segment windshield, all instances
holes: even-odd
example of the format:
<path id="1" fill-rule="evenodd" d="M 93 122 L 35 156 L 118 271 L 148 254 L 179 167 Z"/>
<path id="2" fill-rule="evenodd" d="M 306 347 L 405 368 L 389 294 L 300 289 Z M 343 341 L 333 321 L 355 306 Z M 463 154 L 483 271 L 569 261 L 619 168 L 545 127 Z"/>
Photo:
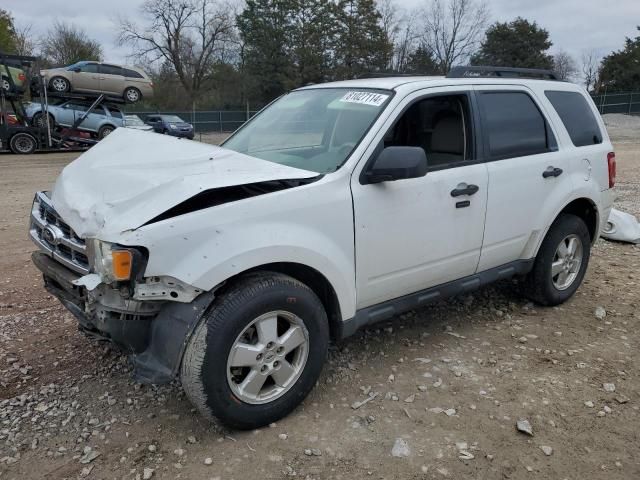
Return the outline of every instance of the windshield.
<path id="1" fill-rule="evenodd" d="M 127 125 L 138 126 L 143 126 L 146 124 L 136 115 L 126 115 L 125 120 Z"/>
<path id="2" fill-rule="evenodd" d="M 172 115 L 164 115 L 166 116 L 162 116 L 162 120 L 166 122 L 173 123 L 184 123 L 184 121 L 180 118 L 178 116 Z"/>
<path id="3" fill-rule="evenodd" d="M 345 161 L 381 112 L 391 96 L 391 92 L 383 90 L 329 88 L 295 91 L 283 96 L 259 114 L 222 145 L 225 148 L 265 160 L 302 169 L 323 173 L 335 172 Z"/>

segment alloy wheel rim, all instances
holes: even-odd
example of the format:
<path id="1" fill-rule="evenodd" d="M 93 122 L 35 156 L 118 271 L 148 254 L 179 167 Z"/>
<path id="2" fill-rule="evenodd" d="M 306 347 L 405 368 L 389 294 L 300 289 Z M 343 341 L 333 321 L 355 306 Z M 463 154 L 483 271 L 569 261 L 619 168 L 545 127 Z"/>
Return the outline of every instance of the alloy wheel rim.
<path id="1" fill-rule="evenodd" d="M 127 92 L 127 99 L 130 101 L 134 102 L 138 100 L 139 96 L 137 92 L 138 91 L 132 90 L 134 89 L 129 89 Z"/>
<path id="2" fill-rule="evenodd" d="M 242 401 L 249 404 L 262 404 L 274 401 L 289 391 L 299 378 L 305 367 L 309 352 L 309 333 L 301 318 L 290 312 L 279 310 L 266 313 L 253 320 L 238 336 L 229 351 L 227 363 L 227 378 L 228 384 L 235 396 Z"/>
<path id="3" fill-rule="evenodd" d="M 554 255 L 551 268 L 551 277 L 555 288 L 559 290 L 565 290 L 571 286 L 575 281 L 581 269 L 583 252 L 583 247 L 581 239 L 576 234 L 570 234 L 563 239 L 558 246 Z"/>
<path id="4" fill-rule="evenodd" d="M 5 91 L 9 91 L 11 87 L 9 81 L 5 79 L 3 79 L 2 82 L 2 87 Z"/>
<path id="5" fill-rule="evenodd" d="M 61 79 L 54 79 L 53 83 L 52 84 L 55 90 L 61 92 L 65 91 L 67 88 L 67 83 L 65 80 Z"/>

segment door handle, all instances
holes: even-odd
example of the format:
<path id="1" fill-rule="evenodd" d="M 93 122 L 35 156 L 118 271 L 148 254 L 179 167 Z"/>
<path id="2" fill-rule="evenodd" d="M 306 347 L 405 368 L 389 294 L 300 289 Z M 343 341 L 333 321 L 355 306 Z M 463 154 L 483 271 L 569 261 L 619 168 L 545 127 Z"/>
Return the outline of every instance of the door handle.
<path id="1" fill-rule="evenodd" d="M 560 176 L 563 172 L 563 169 L 551 166 L 549 166 L 542 174 L 542 178 L 556 177 Z"/>
<path id="2" fill-rule="evenodd" d="M 469 195 L 469 196 L 473 195 L 479 191 L 479 186 L 472 184 L 460 183 L 455 189 L 450 192 L 451 196 L 455 198 L 464 195 Z"/>

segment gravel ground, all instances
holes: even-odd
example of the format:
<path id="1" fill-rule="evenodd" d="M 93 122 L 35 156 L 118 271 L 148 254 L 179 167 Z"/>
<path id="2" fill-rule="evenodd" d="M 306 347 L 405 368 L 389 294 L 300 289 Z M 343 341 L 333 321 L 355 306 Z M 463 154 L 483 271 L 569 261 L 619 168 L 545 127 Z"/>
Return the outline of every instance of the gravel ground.
<path id="1" fill-rule="evenodd" d="M 198 416 L 177 384 L 159 387 L 132 383 L 126 357 L 76 332 L 76 321 L 42 287 L 40 278 L 28 259 L 33 247 L 26 237 L 29 207 L 34 190 L 49 188 L 59 171 L 78 154 L 45 154 L 26 157 L 0 155 L 0 273 L 0 479 L 128 479 L 149 478 L 210 479 L 285 478 L 317 479 L 470 478 L 640 479 L 640 461 L 637 456 L 640 422 L 639 298 L 640 247 L 602 241 L 596 245 L 585 282 L 573 299 L 559 308 L 539 308 L 521 298 L 511 281 L 409 313 L 331 347 L 329 362 L 315 390 L 296 412 L 273 426 L 250 432 L 229 431 Z M 634 136 L 613 131 L 618 161 L 618 206 L 640 217 L 640 127 Z"/>

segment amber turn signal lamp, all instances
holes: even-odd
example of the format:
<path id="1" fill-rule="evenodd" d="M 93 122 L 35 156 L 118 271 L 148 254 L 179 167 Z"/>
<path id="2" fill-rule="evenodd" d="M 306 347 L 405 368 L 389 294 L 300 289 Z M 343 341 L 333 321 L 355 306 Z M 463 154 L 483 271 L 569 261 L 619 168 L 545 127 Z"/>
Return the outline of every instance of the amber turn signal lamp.
<path id="1" fill-rule="evenodd" d="M 120 281 L 126 280 L 130 279 L 132 268 L 132 262 L 133 260 L 131 251 L 125 250 L 113 250 L 112 253 L 112 261 L 113 275 L 115 280 Z"/>

